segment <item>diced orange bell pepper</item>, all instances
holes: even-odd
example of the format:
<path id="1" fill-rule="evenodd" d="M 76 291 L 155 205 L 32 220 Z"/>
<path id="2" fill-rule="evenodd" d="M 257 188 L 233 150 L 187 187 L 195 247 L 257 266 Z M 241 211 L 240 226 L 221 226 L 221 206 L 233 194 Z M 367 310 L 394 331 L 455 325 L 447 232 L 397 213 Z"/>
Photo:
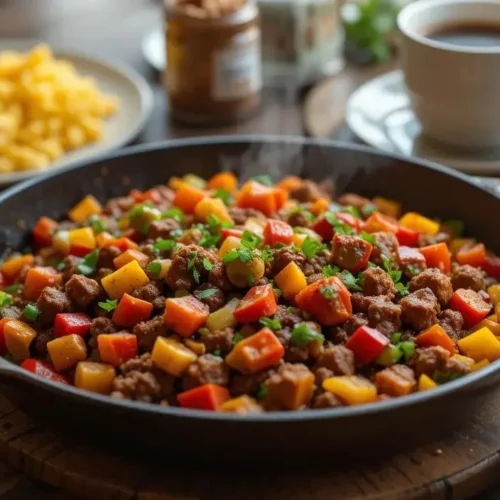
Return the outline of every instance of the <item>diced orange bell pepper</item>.
<path id="1" fill-rule="evenodd" d="M 151 358 L 153 363 L 156 367 L 169 374 L 177 377 L 182 375 L 189 366 L 197 359 L 197 355 L 190 349 L 174 338 L 157 337 L 151 353 Z"/>
<path id="2" fill-rule="evenodd" d="M 146 284 L 149 282 L 149 278 L 137 261 L 133 260 L 113 273 L 105 277 L 100 281 L 107 294 L 113 299 L 119 299 L 124 293 L 130 293 L 137 288 Z"/>
<path id="3" fill-rule="evenodd" d="M 372 402 L 377 401 L 377 388 L 368 380 L 359 376 L 334 376 L 323 381 L 323 388 L 327 391 L 333 394 L 349 405 L 353 405 L 366 404 Z"/>
<path id="4" fill-rule="evenodd" d="M 344 322 L 352 315 L 352 310 L 351 297 L 349 292 L 342 281 L 337 276 L 319 280 L 309 285 L 297 294 L 295 298 L 296 303 L 299 308 L 313 315 L 324 325 L 329 326 L 334 326 Z"/>
<path id="5" fill-rule="evenodd" d="M 261 286 L 255 286 L 251 288 L 240 302 L 234 313 L 236 320 L 241 323 L 248 323 L 259 320 L 262 316 L 271 316 L 275 314 L 277 307 L 276 298 L 271 285 L 263 285 Z"/>
<path id="6" fill-rule="evenodd" d="M 149 318 L 153 309 L 153 304 L 144 300 L 133 297 L 125 292 L 112 316 L 112 321 L 117 325 L 127 327 L 132 327 L 140 322 L 145 321 Z"/>
<path id="7" fill-rule="evenodd" d="M 116 239 L 109 233 L 105 231 L 103 231 L 95 236 L 97 245 L 98 248 L 104 247 L 106 242 L 111 241 Z"/>
<path id="8" fill-rule="evenodd" d="M 268 219 L 266 225 L 264 229 L 264 243 L 269 246 L 274 247 L 279 244 L 289 245 L 292 241 L 294 234 L 293 229 L 290 225 L 283 221 L 271 219 Z"/>
<path id="9" fill-rule="evenodd" d="M 173 205 L 181 209 L 184 213 L 188 214 L 192 214 L 196 206 L 207 194 L 202 190 L 184 183 L 183 183 L 176 192 L 173 202 Z"/>
<path id="10" fill-rule="evenodd" d="M 50 246 L 52 243 L 52 238 L 53 234 L 58 227 L 58 223 L 52 219 L 45 217 L 41 217 L 37 222 L 34 227 L 33 232 L 33 237 L 35 242 L 41 247 L 46 246 Z"/>
<path id="11" fill-rule="evenodd" d="M 218 189 L 222 189 L 230 193 L 234 192 L 237 188 L 238 184 L 238 180 L 235 174 L 231 172 L 221 172 L 216 174 L 209 180 L 207 185 L 207 189 L 213 190 Z"/>
<path id="12" fill-rule="evenodd" d="M 1 267 L 1 272 L 9 281 L 13 281 L 17 276 L 22 269 L 26 266 L 30 266 L 34 263 L 34 258 L 32 254 L 29 254 L 21 256 L 13 257 L 4 262 Z"/>
<path id="13" fill-rule="evenodd" d="M 400 216 L 401 210 L 401 203 L 381 197 L 374 197 L 373 202 L 377 207 L 381 213 L 388 216 L 396 219 Z"/>
<path id="14" fill-rule="evenodd" d="M 330 202 L 327 198 L 321 198 L 312 203 L 310 210 L 313 214 L 317 216 L 321 214 L 322 213 L 326 212 L 329 206 Z"/>
<path id="15" fill-rule="evenodd" d="M 208 306 L 200 301 L 192 295 L 188 295 L 183 297 L 166 299 L 165 304 L 165 312 L 164 319 L 165 325 L 173 330 L 174 332 L 183 337 L 189 337 L 204 325 L 209 316 L 209 310 Z"/>
<path id="16" fill-rule="evenodd" d="M 10 319 L 3 324 L 3 332 L 5 343 L 7 350 L 14 360 L 18 361 L 22 361 L 30 356 L 29 348 L 31 343 L 36 336 L 36 331 L 27 324 L 21 321 L 13 319 Z"/>
<path id="17" fill-rule="evenodd" d="M 429 390 L 434 388 L 438 386 L 437 385 L 429 376 L 425 374 L 421 374 L 419 378 L 418 385 L 418 390 L 419 392 Z"/>
<path id="18" fill-rule="evenodd" d="M 176 396 L 179 403 L 180 407 L 203 410 L 217 411 L 222 404 L 230 399 L 228 388 L 214 384 L 206 384 L 181 393 Z"/>
<path id="19" fill-rule="evenodd" d="M 138 262 L 140 266 L 144 268 L 148 263 L 149 257 L 140 251 L 136 249 L 128 249 L 120 255 L 113 260 L 114 266 L 118 269 L 129 263 L 129 262 L 136 261 Z"/>
<path id="20" fill-rule="evenodd" d="M 7 322 L 13 318 L 9 318 L 5 317 L 5 318 L 0 319 L 0 355 L 3 355 L 7 353 L 7 349 L 5 339 L 4 331 L 4 327 Z"/>
<path id="21" fill-rule="evenodd" d="M 500 340 L 487 328 L 485 327 L 457 341 L 460 352 L 473 359 L 477 362 L 487 359 L 489 361 L 494 361 L 500 358 Z"/>
<path id="22" fill-rule="evenodd" d="M 380 231 L 384 232 L 397 233 L 398 229 L 398 225 L 397 220 L 390 217 L 379 212 L 373 212 L 365 222 L 364 227 L 364 231 L 369 233 L 380 232 Z"/>
<path id="23" fill-rule="evenodd" d="M 69 219 L 78 224 L 82 224 L 91 216 L 100 214 L 102 211 L 102 207 L 98 200 L 92 195 L 87 195 L 72 209 L 68 213 Z"/>
<path id="24" fill-rule="evenodd" d="M 495 315 L 494 317 L 495 319 L 491 319 L 491 315 L 490 317 L 482 319 L 481 321 L 472 327 L 471 331 L 473 332 L 478 330 L 484 327 L 487 327 L 495 336 L 500 337 L 500 325 Z"/>
<path id="25" fill-rule="evenodd" d="M 198 202 L 194 208 L 194 212 L 196 219 L 206 223 L 210 214 L 216 217 L 221 221 L 226 222 L 234 222 L 229 214 L 227 206 L 224 203 L 220 198 L 204 198 Z"/>
<path id="26" fill-rule="evenodd" d="M 108 334 L 101 334 L 97 336 L 97 340 L 98 348 L 101 360 L 114 366 L 118 366 L 127 361 L 133 358 L 137 355 L 138 349 L 137 336 L 129 333 L 121 332 Z"/>
<path id="27" fill-rule="evenodd" d="M 404 227 L 414 230 L 418 232 L 430 235 L 434 235 L 438 233 L 440 227 L 439 223 L 425 217 L 420 214 L 413 212 L 409 212 L 404 214 L 399 221 L 399 224 Z"/>
<path id="28" fill-rule="evenodd" d="M 70 247 L 70 254 L 78 256 L 84 256 L 91 251 L 96 248 L 96 242 L 94 233 L 91 227 L 85 227 L 84 228 L 80 228 L 69 231 Z"/>
<path id="29" fill-rule="evenodd" d="M 464 265 L 470 265 L 476 267 L 481 266 L 485 261 L 487 256 L 486 251 L 485 245 L 483 243 L 479 243 L 470 248 L 463 248 L 459 250 L 456 254 L 456 259 L 459 264 Z"/>
<path id="30" fill-rule="evenodd" d="M 111 239 L 107 239 L 101 243 L 101 247 L 113 246 L 119 249 L 124 252 L 128 249 L 137 249 L 138 247 L 137 243 L 126 237 L 116 238 Z"/>
<path id="31" fill-rule="evenodd" d="M 419 252 L 425 257 L 427 266 L 429 268 L 436 268 L 440 270 L 444 273 L 449 273 L 451 268 L 451 256 L 446 243 L 442 242 L 442 243 L 435 244 L 419 248 Z"/>
<path id="32" fill-rule="evenodd" d="M 24 290 L 24 294 L 25 298 L 31 301 L 36 301 L 44 288 L 48 286 L 61 285 L 62 283 L 62 276 L 50 267 L 34 267 L 29 269 L 26 275 Z"/>
<path id="33" fill-rule="evenodd" d="M 450 308 L 461 313 L 463 317 L 465 326 L 471 328 L 488 315 L 491 309 L 491 305 L 485 301 L 483 299 L 478 293 L 470 289 L 458 289 L 453 294 L 448 304 Z"/>
<path id="34" fill-rule="evenodd" d="M 68 369 L 76 365 L 79 361 L 83 361 L 87 359 L 87 347 L 83 338 L 80 335 L 72 334 L 54 339 L 47 343 L 47 348 L 49 355 L 56 370 L 60 371 Z"/>
<path id="35" fill-rule="evenodd" d="M 447 350 L 453 356 L 457 351 L 457 350 L 453 341 L 446 332 L 439 324 L 435 324 L 425 331 L 417 335 L 415 339 L 417 346 L 421 347 L 440 346 Z"/>
<path id="36" fill-rule="evenodd" d="M 275 276 L 275 282 L 282 291 L 285 299 L 290 300 L 294 298 L 300 291 L 307 287 L 307 279 L 302 271 L 295 262 L 291 262 Z"/>
<path id="37" fill-rule="evenodd" d="M 82 361 L 77 364 L 75 375 L 75 386 L 81 389 L 102 394 L 110 394 L 112 390 L 113 382 L 116 376 L 116 373 L 114 367 L 108 364 L 86 361 Z"/>
<path id="38" fill-rule="evenodd" d="M 225 358 L 226 363 L 237 371 L 247 374 L 257 372 L 275 365 L 284 357 L 284 347 L 270 329 L 266 327 L 255 334 L 239 342 Z"/>
<path id="39" fill-rule="evenodd" d="M 266 186 L 254 181 L 247 181 L 242 187 L 236 199 L 236 206 L 243 208 L 253 208 L 260 211 L 266 215 L 270 216 L 284 205 L 288 196 L 286 191 L 278 188 Z"/>
<path id="40" fill-rule="evenodd" d="M 299 188 L 302 184 L 303 183 L 302 179 L 296 176 L 285 176 L 279 183 L 278 181 L 277 187 L 278 187 L 287 191 L 290 191 Z"/>

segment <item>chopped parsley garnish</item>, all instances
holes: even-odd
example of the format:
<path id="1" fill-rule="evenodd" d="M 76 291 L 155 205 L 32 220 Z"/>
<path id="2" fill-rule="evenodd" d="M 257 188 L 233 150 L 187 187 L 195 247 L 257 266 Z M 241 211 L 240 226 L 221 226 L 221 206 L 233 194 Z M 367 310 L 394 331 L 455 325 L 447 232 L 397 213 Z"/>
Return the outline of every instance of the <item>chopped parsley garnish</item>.
<path id="1" fill-rule="evenodd" d="M 117 299 L 111 300 L 112 299 L 108 299 L 104 302 L 98 302 L 98 306 L 102 309 L 108 312 L 112 312 L 116 308 L 118 304 L 118 300 Z"/>
<path id="2" fill-rule="evenodd" d="M 38 317 L 40 313 L 40 312 L 36 305 L 34 304 L 27 304 L 24 309 L 23 312 L 24 317 L 30 321 L 35 322 Z"/>
<path id="3" fill-rule="evenodd" d="M 317 240 L 308 236 L 305 239 L 302 244 L 301 249 L 305 256 L 309 258 L 312 258 L 320 251 L 327 247 Z"/>
<path id="4" fill-rule="evenodd" d="M 259 323 L 265 327 L 267 327 L 274 331 L 276 331 L 282 328 L 282 327 L 281 323 L 277 317 L 273 318 L 263 317 L 259 319 Z"/>
<path id="5" fill-rule="evenodd" d="M 172 238 L 177 239 L 181 237 L 183 234 L 183 230 L 179 228 L 170 232 L 171 239 Z"/>
<path id="6" fill-rule="evenodd" d="M 460 220 L 450 220 L 443 222 L 443 225 L 452 231 L 454 237 L 460 237 L 463 235 L 465 228 L 464 222 Z"/>
<path id="7" fill-rule="evenodd" d="M 368 242 L 372 244 L 376 244 L 376 239 L 373 235 L 368 233 L 364 231 L 362 231 L 359 235 L 361 238 Z"/>
<path id="8" fill-rule="evenodd" d="M 193 277 L 197 284 L 200 282 L 200 274 L 198 270 L 196 269 L 195 265 L 197 260 L 198 254 L 198 252 L 194 251 L 196 252 L 190 252 L 188 262 L 187 268 L 188 270 L 192 270 Z"/>
<path id="9" fill-rule="evenodd" d="M 331 285 L 327 284 L 329 285 L 324 285 L 319 287 L 320 292 L 325 298 L 330 299 L 331 299 L 337 296 L 337 291 L 335 287 Z"/>
<path id="10" fill-rule="evenodd" d="M 242 245 L 247 248 L 251 250 L 253 250 L 259 247 L 263 241 L 263 238 L 256 234 L 245 230 L 243 233 L 241 240 Z"/>
<path id="11" fill-rule="evenodd" d="M 213 269 L 213 265 L 208 258 L 203 258 L 202 263 L 204 269 L 209 271 Z"/>
<path id="12" fill-rule="evenodd" d="M 419 267 L 415 265 L 411 264 L 409 264 L 406 266 L 406 270 L 411 274 L 414 276 L 417 276 L 421 271 Z"/>
<path id="13" fill-rule="evenodd" d="M 216 247 L 221 238 L 221 234 L 211 234 L 208 232 L 204 231 L 204 233 L 202 237 L 199 242 L 199 245 L 205 248 L 207 248 Z"/>
<path id="14" fill-rule="evenodd" d="M 256 395 L 256 399 L 259 400 L 259 401 L 264 399 L 268 394 L 268 390 L 266 386 L 261 385 L 257 391 Z"/>
<path id="15" fill-rule="evenodd" d="M 19 290 L 21 286 L 19 283 L 15 283 L 15 284 L 10 285 L 5 288 L 5 292 L 6 291 L 10 293 L 14 293 L 18 291 Z"/>
<path id="16" fill-rule="evenodd" d="M 9 294 L 3 291 L 0 291 L 0 307 L 8 306 L 12 304 L 13 302 L 13 297 Z"/>
<path id="17" fill-rule="evenodd" d="M 235 227 L 233 223 L 229 221 L 223 221 L 221 220 L 216 216 L 212 214 L 209 214 L 207 218 L 207 223 L 210 230 L 219 231 L 220 231 L 220 228 L 230 228 Z"/>
<path id="18" fill-rule="evenodd" d="M 153 244 L 153 248 L 158 251 L 169 251 L 173 250 L 176 244 L 176 241 L 172 239 L 162 239 L 157 241 Z"/>
<path id="19" fill-rule="evenodd" d="M 206 299 L 216 294 L 218 289 L 214 288 L 210 288 L 203 290 L 195 291 L 194 294 L 198 299 Z"/>
<path id="20" fill-rule="evenodd" d="M 96 270 L 99 257 L 99 250 L 95 249 L 84 257 L 80 263 L 77 267 L 77 273 L 86 276 L 93 274 Z"/>
<path id="21" fill-rule="evenodd" d="M 159 276 L 161 272 L 162 268 L 162 266 L 160 262 L 158 261 L 154 261 L 150 263 L 149 263 L 147 267 L 148 271 L 154 276 Z"/>
<path id="22" fill-rule="evenodd" d="M 175 220 L 180 223 L 182 223 L 184 219 L 184 214 L 182 210 L 176 207 L 173 207 L 168 210 L 167 211 L 162 213 L 161 216 L 163 218 L 170 218 Z"/>
<path id="23" fill-rule="evenodd" d="M 326 213 L 324 217 L 330 224 L 333 228 L 335 233 L 338 234 L 348 234 L 348 235 L 353 233 L 353 228 L 347 224 L 337 219 L 334 214 L 330 213 Z"/>
<path id="24" fill-rule="evenodd" d="M 294 215 L 299 214 L 303 215 L 305 219 L 309 222 L 313 222 L 315 217 L 313 213 L 301 206 L 297 206 L 291 210 L 286 214 L 288 219 Z"/>
<path id="25" fill-rule="evenodd" d="M 214 351 L 213 354 L 213 355 L 217 357 L 222 358 L 221 351 L 222 350 L 218 349 Z"/>
<path id="26" fill-rule="evenodd" d="M 350 290 L 357 291 L 362 291 L 362 289 L 358 284 L 358 282 L 360 278 L 356 278 L 352 273 L 347 270 L 343 270 L 342 272 L 337 275 L 343 280 L 345 286 Z"/>
<path id="27" fill-rule="evenodd" d="M 232 343 L 234 346 L 244 339 L 244 336 L 239 332 L 238 332 L 233 336 Z"/>
<path id="28" fill-rule="evenodd" d="M 253 177 L 252 180 L 266 186 L 273 186 L 274 183 L 272 179 L 269 175 L 260 175 Z"/>
<path id="29" fill-rule="evenodd" d="M 231 202 L 231 196 L 229 192 L 223 189 L 216 189 L 213 195 L 213 198 L 217 198 L 221 199 L 224 203 L 225 204 L 229 206 Z"/>
<path id="30" fill-rule="evenodd" d="M 340 270 L 337 266 L 327 265 L 328 266 L 324 266 L 322 270 L 324 276 L 327 278 L 335 276 L 340 272 Z"/>
<path id="31" fill-rule="evenodd" d="M 107 230 L 107 228 L 104 223 L 100 217 L 96 215 L 92 215 L 87 221 L 87 225 L 91 227 L 93 231 L 96 235 L 103 232 Z"/>
<path id="32" fill-rule="evenodd" d="M 342 207 L 342 212 L 348 213 L 354 217 L 358 219 L 362 218 L 361 217 L 361 215 L 359 211 L 356 207 L 352 206 Z"/>
<path id="33" fill-rule="evenodd" d="M 273 249 L 269 246 L 265 246 L 261 253 L 261 257 L 265 264 L 273 260 L 274 253 Z"/>
<path id="34" fill-rule="evenodd" d="M 295 326 L 292 331 L 290 341 L 294 344 L 300 347 L 304 346 L 314 341 L 324 341 L 324 336 L 320 333 L 319 333 L 309 325 L 303 322 L 296 325 Z"/>
<path id="35" fill-rule="evenodd" d="M 378 207 L 374 204 L 370 203 L 366 203 L 361 209 L 361 212 L 364 217 L 368 217 L 373 214 L 373 213 L 378 211 Z"/>
<path id="36" fill-rule="evenodd" d="M 222 260 L 225 265 L 235 260 L 239 259 L 241 262 L 246 263 L 252 260 L 255 256 L 254 252 L 245 246 L 240 248 L 234 249 L 229 252 L 224 256 Z"/>
<path id="37" fill-rule="evenodd" d="M 399 282 L 395 284 L 396 289 L 402 297 L 403 297 L 409 294 L 408 287 L 404 284 L 401 282 Z"/>
<path id="38" fill-rule="evenodd" d="M 383 267 L 385 270 L 389 275 L 393 281 L 394 283 L 398 283 L 401 279 L 402 275 L 402 271 L 400 270 L 396 270 L 392 268 L 392 263 L 389 259 L 385 259 L 383 262 Z"/>

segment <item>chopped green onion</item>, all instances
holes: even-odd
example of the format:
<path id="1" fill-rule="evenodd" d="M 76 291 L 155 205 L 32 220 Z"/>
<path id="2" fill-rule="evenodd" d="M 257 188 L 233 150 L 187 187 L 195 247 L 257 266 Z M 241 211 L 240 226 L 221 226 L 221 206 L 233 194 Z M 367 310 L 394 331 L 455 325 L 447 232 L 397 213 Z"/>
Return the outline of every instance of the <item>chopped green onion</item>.
<path id="1" fill-rule="evenodd" d="M 96 215 L 92 215 L 87 221 L 87 224 L 91 227 L 93 231 L 96 235 L 101 233 L 107 230 L 107 228 L 104 223 L 100 217 Z"/>
<path id="2" fill-rule="evenodd" d="M 84 257 L 80 263 L 77 267 L 77 273 L 87 276 L 93 274 L 96 270 L 99 257 L 99 250 L 95 249 Z"/>
<path id="3" fill-rule="evenodd" d="M 163 218 L 170 218 L 175 220 L 180 223 L 182 223 L 184 218 L 184 214 L 182 210 L 176 207 L 173 207 L 168 210 L 162 213 L 161 216 Z"/>
<path id="4" fill-rule="evenodd" d="M 118 300 L 116 299 L 114 300 L 108 299 L 104 302 L 98 302 L 98 306 L 102 309 L 108 312 L 112 312 L 116 308 L 118 304 Z"/>
<path id="5" fill-rule="evenodd" d="M 38 317 L 40 313 L 39 309 L 37 308 L 35 304 L 27 304 L 24 309 L 23 311 L 23 315 L 30 321 L 35 322 Z"/>
<path id="6" fill-rule="evenodd" d="M 372 244 L 376 244 L 376 239 L 373 235 L 368 233 L 364 231 L 362 231 L 359 235 L 361 238 L 368 242 Z"/>
<path id="7" fill-rule="evenodd" d="M 278 318 L 274 318 L 272 319 L 267 317 L 263 317 L 259 319 L 259 323 L 265 327 L 267 327 L 274 331 L 276 331 L 282 328 L 282 326 Z"/>
<path id="8" fill-rule="evenodd" d="M 172 239 L 162 239 L 157 241 L 153 244 L 153 248 L 156 250 L 161 251 L 169 251 L 173 250 L 174 246 L 176 245 L 176 241 Z"/>
<path id="9" fill-rule="evenodd" d="M 214 198 L 218 198 L 221 199 L 228 207 L 231 203 L 231 196 L 229 192 L 223 189 L 216 189 L 213 195 Z"/>
<path id="10" fill-rule="evenodd" d="M 256 234 L 245 230 L 243 233 L 241 240 L 242 245 L 247 248 L 251 250 L 253 250 L 260 246 L 263 240 L 263 238 Z"/>
<path id="11" fill-rule="evenodd" d="M 13 297 L 9 294 L 5 293 L 4 291 L 0 291 L 0 307 L 8 306 L 12 304 L 13 302 Z"/>
<path id="12" fill-rule="evenodd" d="M 356 207 L 352 206 L 346 206 L 348 207 L 343 207 L 341 211 L 347 213 L 351 214 L 354 217 L 358 219 L 362 218 L 361 217 L 361 215 L 359 211 Z"/>
<path id="13" fill-rule="evenodd" d="M 229 228 L 234 227 L 234 223 L 233 223 L 229 221 L 223 221 L 221 220 L 216 216 L 212 214 L 209 214 L 207 218 L 207 222 L 209 229 L 219 231 L 221 227 L 222 228 Z"/>
<path id="14" fill-rule="evenodd" d="M 204 269 L 209 271 L 213 269 L 213 265 L 208 258 L 204 258 L 202 261 L 202 266 L 203 264 Z"/>
<path id="15" fill-rule="evenodd" d="M 362 291 L 362 289 L 358 284 L 358 278 L 357 278 L 351 273 L 347 270 L 343 270 L 342 272 L 337 275 L 342 279 L 342 280 L 347 288 L 354 291 Z"/>
<path id="16" fill-rule="evenodd" d="M 398 332 L 397 332 L 393 334 L 392 335 L 390 338 L 390 342 L 395 345 L 399 342 L 402 336 L 402 333 Z"/>
<path id="17" fill-rule="evenodd" d="M 238 332 L 233 336 L 232 343 L 234 345 L 236 345 L 237 344 L 245 338 L 240 332 Z"/>
<path id="18" fill-rule="evenodd" d="M 412 357 L 415 351 L 415 346 L 414 342 L 410 341 L 404 341 L 398 343 L 398 346 L 402 353 L 405 359 L 405 362 L 408 362 Z"/>
<path id="19" fill-rule="evenodd" d="M 290 341 L 294 344 L 301 347 L 306 345 L 314 341 L 324 341 L 324 336 L 316 331 L 310 326 L 306 323 L 302 322 L 294 326 L 291 335 Z"/>
<path id="20" fill-rule="evenodd" d="M 156 276 L 160 275 L 162 268 L 162 267 L 161 263 L 157 261 L 150 262 L 147 268 L 150 273 L 154 276 Z"/>
<path id="21" fill-rule="evenodd" d="M 217 293 L 217 289 L 215 288 L 208 288 L 208 289 L 197 291 L 194 292 L 194 295 L 199 299 L 206 299 L 212 296 Z"/>
<path id="22" fill-rule="evenodd" d="M 264 399 L 268 394 L 268 390 L 266 386 L 261 385 L 257 391 L 256 395 L 256 399 L 259 400 L 259 401 Z"/>
<path id="23" fill-rule="evenodd" d="M 214 351 L 213 354 L 213 355 L 217 357 L 222 358 L 221 352 L 220 349 L 218 349 Z"/>
<path id="24" fill-rule="evenodd" d="M 6 291 L 10 293 L 14 293 L 18 291 L 19 290 L 21 286 L 19 283 L 15 283 L 15 284 L 10 285 L 5 288 L 5 292 Z"/>
<path id="25" fill-rule="evenodd" d="M 340 272 L 340 270 L 337 266 L 327 265 L 328 266 L 324 266 L 322 270 L 324 276 L 327 278 L 335 276 Z"/>
<path id="26" fill-rule="evenodd" d="M 353 233 L 353 228 L 347 224 L 338 220 L 333 213 L 326 213 L 324 217 L 330 224 L 333 228 L 335 233 L 338 234 L 348 234 L 348 235 Z"/>

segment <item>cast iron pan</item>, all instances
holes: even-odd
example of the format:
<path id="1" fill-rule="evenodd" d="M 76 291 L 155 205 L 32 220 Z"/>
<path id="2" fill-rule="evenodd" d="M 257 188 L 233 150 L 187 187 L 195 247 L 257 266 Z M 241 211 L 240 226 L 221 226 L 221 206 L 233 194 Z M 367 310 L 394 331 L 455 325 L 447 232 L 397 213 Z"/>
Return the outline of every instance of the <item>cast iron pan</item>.
<path id="1" fill-rule="evenodd" d="M 114 447 L 157 451 L 164 457 L 191 454 L 191 463 L 215 456 L 220 460 L 227 458 L 237 462 L 270 460 L 276 463 L 286 461 L 304 464 L 304 460 L 320 454 L 333 459 L 364 454 L 387 452 L 431 439 L 479 411 L 491 387 L 500 380 L 500 363 L 494 363 L 485 369 L 431 391 L 366 406 L 244 416 L 187 410 L 116 400 L 45 381 L 1 359 L 0 375 L 11 398 L 29 412 L 86 439 L 95 438 Z M 500 199 L 476 185 L 463 175 L 432 164 L 376 152 L 367 148 L 331 142 L 282 137 L 233 136 L 216 138 L 172 141 L 167 143 L 130 148 L 89 163 L 81 163 L 17 186 L 0 195 L 0 250 L 24 247 L 28 242 L 27 229 L 42 215 L 59 218 L 85 194 L 91 193 L 101 200 L 127 193 L 133 186 L 140 189 L 164 182 L 172 175 L 179 176 L 189 172 L 208 177 L 220 169 L 233 170 L 244 178 L 267 172 L 276 179 L 285 174 L 294 174 L 318 180 L 332 178 L 338 192 L 351 191 L 368 196 L 381 195 L 402 201 L 406 210 L 418 210 L 431 216 L 464 220 L 467 230 L 496 251 L 500 251 L 500 232 L 496 228 L 500 205 Z"/>

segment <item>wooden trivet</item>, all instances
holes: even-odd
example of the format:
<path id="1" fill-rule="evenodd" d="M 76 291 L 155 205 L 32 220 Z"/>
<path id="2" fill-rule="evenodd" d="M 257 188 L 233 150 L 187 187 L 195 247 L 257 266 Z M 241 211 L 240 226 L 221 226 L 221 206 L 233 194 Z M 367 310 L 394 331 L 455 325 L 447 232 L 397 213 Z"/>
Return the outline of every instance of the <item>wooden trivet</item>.
<path id="1" fill-rule="evenodd" d="M 83 498 L 103 500 L 192 500 L 197 499 L 234 500 L 328 500 L 340 498 L 344 500 L 382 500 L 405 499 L 445 500 L 466 498 L 487 488 L 497 481 L 500 468 L 500 391 L 492 393 L 490 403 L 470 423 L 468 427 L 439 441 L 376 463 L 366 463 L 342 467 L 334 466 L 327 472 L 297 454 L 297 463 L 303 462 L 303 469 L 289 474 L 280 474 L 270 468 L 259 473 L 254 470 L 246 473 L 243 466 L 240 473 L 227 473 L 222 466 L 218 473 L 196 470 L 196 449 L 191 463 L 184 463 L 182 473 L 160 463 L 154 469 L 140 456 L 134 461 L 74 443 L 44 428 L 0 395 L 0 453 L 7 463 L 36 479 Z M 175 458 L 175 450 L 165 450 L 165 457 Z M 387 428 L 387 440 L 399 439 Z M 408 428 L 408 432 L 419 432 L 418 428 Z"/>

